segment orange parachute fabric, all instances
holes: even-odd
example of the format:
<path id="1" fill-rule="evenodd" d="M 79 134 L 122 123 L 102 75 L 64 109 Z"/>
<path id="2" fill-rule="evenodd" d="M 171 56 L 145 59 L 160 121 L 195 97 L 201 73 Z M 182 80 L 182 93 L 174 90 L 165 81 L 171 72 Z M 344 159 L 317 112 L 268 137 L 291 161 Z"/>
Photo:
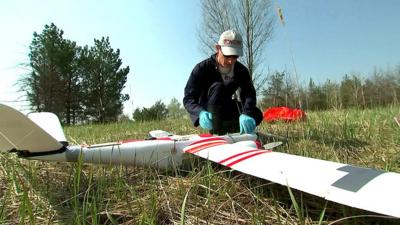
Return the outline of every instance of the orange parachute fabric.
<path id="1" fill-rule="evenodd" d="M 294 109 L 286 107 L 273 107 L 266 109 L 263 113 L 263 115 L 264 121 L 269 122 L 281 121 L 290 122 L 304 120 L 306 119 L 306 115 L 304 111 L 300 109 Z"/>

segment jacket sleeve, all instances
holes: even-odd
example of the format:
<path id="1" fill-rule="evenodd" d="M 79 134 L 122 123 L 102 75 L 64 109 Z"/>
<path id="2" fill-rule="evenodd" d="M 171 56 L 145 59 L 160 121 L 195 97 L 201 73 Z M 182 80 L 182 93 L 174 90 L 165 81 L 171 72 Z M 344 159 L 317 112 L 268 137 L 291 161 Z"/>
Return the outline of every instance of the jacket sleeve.
<path id="1" fill-rule="evenodd" d="M 195 66 L 195 67 L 191 73 L 184 90 L 184 94 L 183 103 L 185 108 L 188 112 L 190 115 L 191 120 L 195 127 L 199 125 L 199 116 L 200 112 L 205 109 L 200 105 L 200 97 L 202 93 L 201 85 L 202 81 L 201 80 L 202 70 L 200 65 L 199 64 Z"/>

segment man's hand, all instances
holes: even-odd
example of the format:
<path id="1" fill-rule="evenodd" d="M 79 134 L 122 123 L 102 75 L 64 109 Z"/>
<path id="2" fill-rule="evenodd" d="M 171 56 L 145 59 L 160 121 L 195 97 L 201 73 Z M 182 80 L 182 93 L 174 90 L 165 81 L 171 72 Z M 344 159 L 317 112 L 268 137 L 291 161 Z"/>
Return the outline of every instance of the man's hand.
<path id="1" fill-rule="evenodd" d="M 256 129 L 256 124 L 255 120 L 251 117 L 247 115 L 243 114 L 241 114 L 239 118 L 240 130 L 240 134 L 244 134 L 245 133 L 250 134 L 254 133 L 255 127 Z"/>
<path id="2" fill-rule="evenodd" d="M 199 123 L 202 128 L 208 130 L 212 130 L 213 126 L 212 125 L 212 114 L 209 112 L 204 110 L 200 112 L 199 117 Z"/>

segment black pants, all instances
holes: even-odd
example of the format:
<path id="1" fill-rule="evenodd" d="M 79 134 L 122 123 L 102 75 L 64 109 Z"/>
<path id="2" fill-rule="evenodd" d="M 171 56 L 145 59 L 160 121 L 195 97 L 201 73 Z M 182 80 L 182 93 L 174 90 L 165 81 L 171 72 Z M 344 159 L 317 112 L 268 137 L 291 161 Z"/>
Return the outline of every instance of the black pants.
<path id="1" fill-rule="evenodd" d="M 213 114 L 213 127 L 215 119 L 221 121 L 221 128 L 220 132 L 210 131 L 213 133 L 234 133 L 240 131 L 239 122 L 239 117 L 242 111 L 242 105 L 239 101 L 232 99 L 232 94 L 235 90 L 230 90 L 221 82 L 215 82 L 210 88 L 208 94 L 208 106 L 207 110 Z M 254 107 L 247 115 L 255 119 L 257 126 L 261 123 L 263 119 L 263 115 L 260 109 Z"/>

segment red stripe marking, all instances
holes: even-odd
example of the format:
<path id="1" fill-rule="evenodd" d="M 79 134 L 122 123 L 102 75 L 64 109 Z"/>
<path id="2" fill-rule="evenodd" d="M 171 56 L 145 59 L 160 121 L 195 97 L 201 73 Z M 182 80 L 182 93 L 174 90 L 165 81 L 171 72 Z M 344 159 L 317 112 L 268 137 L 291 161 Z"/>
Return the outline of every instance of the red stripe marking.
<path id="1" fill-rule="evenodd" d="M 262 152 L 257 152 L 253 154 L 240 158 L 226 165 L 226 166 L 231 167 L 236 164 L 240 162 L 253 157 L 258 155 L 270 152 L 272 151 L 260 151 Z"/>
<path id="2" fill-rule="evenodd" d="M 205 137 L 213 137 L 213 135 L 209 133 L 204 133 L 206 134 L 200 134 L 197 136 L 202 137 L 204 138 Z"/>
<path id="3" fill-rule="evenodd" d="M 227 161 L 242 155 L 245 154 L 256 151 L 262 151 L 258 149 L 253 149 L 255 150 L 251 150 L 239 153 L 231 156 L 225 159 L 218 162 L 219 163 L 221 164 Z"/>
<path id="4" fill-rule="evenodd" d="M 215 146 L 222 145 L 228 143 L 225 141 L 218 141 L 220 142 L 206 143 L 205 144 L 198 146 L 194 147 L 188 150 L 185 151 L 191 153 L 196 153 L 207 148 Z"/>
<path id="5" fill-rule="evenodd" d="M 189 146 L 205 142 L 217 140 L 224 140 L 225 142 L 225 139 L 218 137 L 214 137 L 212 138 L 208 138 L 193 142 L 193 143 L 189 145 Z"/>
<path id="6" fill-rule="evenodd" d="M 257 141 L 254 141 L 258 149 L 259 147 L 259 149 L 262 148 L 262 145 L 260 141 L 259 140 L 255 140 Z"/>

